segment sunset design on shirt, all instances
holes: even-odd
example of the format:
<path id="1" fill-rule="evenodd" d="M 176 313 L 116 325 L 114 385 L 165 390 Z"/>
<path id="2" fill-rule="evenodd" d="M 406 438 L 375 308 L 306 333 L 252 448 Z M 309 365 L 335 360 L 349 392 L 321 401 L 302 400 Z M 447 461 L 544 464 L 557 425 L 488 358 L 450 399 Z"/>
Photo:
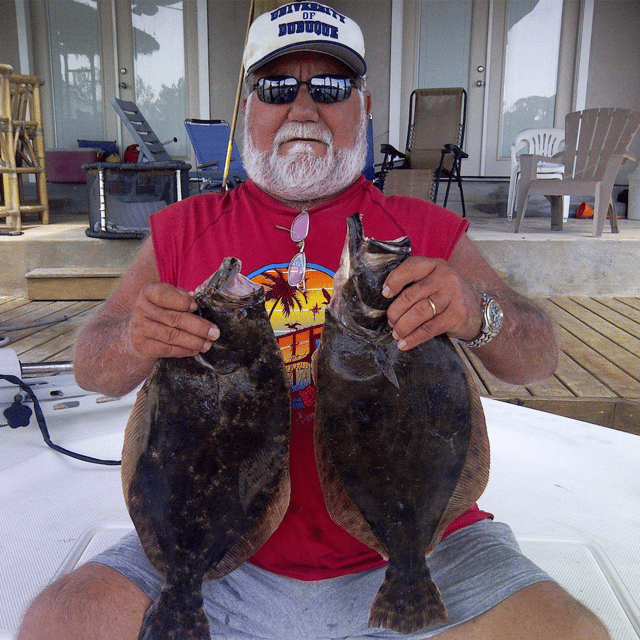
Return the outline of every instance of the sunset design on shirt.
<path id="1" fill-rule="evenodd" d="M 281 349 L 289 374 L 294 408 L 301 408 L 305 399 L 305 389 L 311 384 L 311 358 L 319 343 L 327 305 L 333 292 L 334 278 L 333 272 L 314 264 L 307 265 L 305 277 L 306 291 L 302 292 L 287 283 L 287 264 L 269 265 L 248 275 L 253 282 L 263 285 L 266 295 L 266 309 Z"/>

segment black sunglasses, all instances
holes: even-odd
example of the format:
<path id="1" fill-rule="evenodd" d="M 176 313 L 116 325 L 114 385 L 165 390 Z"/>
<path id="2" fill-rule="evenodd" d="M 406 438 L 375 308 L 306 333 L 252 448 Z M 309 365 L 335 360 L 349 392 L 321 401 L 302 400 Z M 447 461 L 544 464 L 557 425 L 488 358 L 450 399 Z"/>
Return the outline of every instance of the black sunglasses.
<path id="1" fill-rule="evenodd" d="M 334 103 L 346 100 L 350 97 L 352 88 L 357 82 L 349 77 L 330 75 L 313 76 L 309 81 L 301 81 L 293 77 L 285 76 L 271 76 L 260 78 L 253 87 L 261 101 L 270 104 L 288 104 L 294 101 L 298 93 L 300 85 L 306 85 L 313 100 L 319 103 Z"/>

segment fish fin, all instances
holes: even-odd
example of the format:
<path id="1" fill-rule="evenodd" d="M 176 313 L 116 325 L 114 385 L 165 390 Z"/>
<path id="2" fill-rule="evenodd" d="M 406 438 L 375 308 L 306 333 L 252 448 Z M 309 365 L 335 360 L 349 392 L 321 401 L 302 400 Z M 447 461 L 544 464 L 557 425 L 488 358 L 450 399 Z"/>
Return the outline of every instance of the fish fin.
<path id="1" fill-rule="evenodd" d="M 316 404 L 314 432 L 316 465 L 323 494 L 328 513 L 334 522 L 358 540 L 380 554 L 384 559 L 388 561 L 388 553 L 348 494 L 335 468 L 328 458 L 327 448 L 324 444 L 321 413 Z"/>
<path id="2" fill-rule="evenodd" d="M 424 567 L 421 573 L 415 576 L 408 576 L 398 571 L 391 564 L 387 569 L 384 580 L 376 595 L 370 611 L 368 626 L 376 628 L 381 627 L 405 634 L 414 633 L 426 627 L 439 623 L 447 623 L 448 615 L 439 591 L 431 576 L 429 569 L 425 563 Z"/>
<path id="3" fill-rule="evenodd" d="M 138 392 L 133 408 L 126 426 L 125 431 L 122 454 L 121 475 L 125 503 L 146 554 L 153 565 L 160 573 L 165 573 L 165 562 L 156 531 L 145 507 L 143 495 L 140 490 L 139 467 L 140 458 L 146 450 L 149 433 L 152 427 L 152 416 L 154 409 L 157 405 L 158 387 L 155 374 L 160 366 L 157 364 L 152 373 Z"/>
<path id="4" fill-rule="evenodd" d="M 129 509 L 128 497 L 129 489 L 133 480 L 138 461 L 146 447 L 146 441 L 149 428 L 148 405 L 148 391 L 151 383 L 149 377 L 138 392 L 130 415 L 125 430 L 121 459 L 121 478 L 125 500 Z"/>
<path id="5" fill-rule="evenodd" d="M 240 363 L 222 359 L 218 361 L 210 362 L 201 354 L 192 357 L 197 363 L 219 375 L 227 375 L 235 372 L 241 367 Z"/>
<path id="6" fill-rule="evenodd" d="M 194 592 L 184 592 L 178 587 L 165 584 L 157 601 L 150 607 L 145 616 L 139 635 L 137 640 L 210 640 L 210 633 L 209 622 L 205 612 L 201 589 Z"/>
<path id="7" fill-rule="evenodd" d="M 484 491 L 489 480 L 490 460 L 490 448 L 484 413 L 479 393 L 471 375 L 467 368 L 461 363 L 465 373 L 470 406 L 471 425 L 470 436 L 466 457 L 455 488 L 450 498 L 428 547 L 426 555 L 430 554 L 438 543 L 447 527 L 454 519 L 461 515 L 476 503 Z"/>
<path id="8" fill-rule="evenodd" d="M 203 358 L 202 353 L 201 355 L 200 353 L 193 357 L 195 361 L 202 366 L 211 370 L 215 372 L 216 370 L 213 365 L 208 362 Z"/>
<path id="9" fill-rule="evenodd" d="M 290 480 L 288 468 L 283 471 L 276 490 L 259 518 L 254 521 L 247 532 L 231 547 L 220 561 L 206 572 L 204 579 L 206 581 L 223 577 L 238 567 L 258 551 L 261 547 L 275 531 L 283 520 L 289 504 L 290 496 Z"/>
<path id="10" fill-rule="evenodd" d="M 376 347 L 373 352 L 374 358 L 380 370 L 383 374 L 395 387 L 399 389 L 399 382 L 391 361 L 386 350 L 382 347 Z"/>

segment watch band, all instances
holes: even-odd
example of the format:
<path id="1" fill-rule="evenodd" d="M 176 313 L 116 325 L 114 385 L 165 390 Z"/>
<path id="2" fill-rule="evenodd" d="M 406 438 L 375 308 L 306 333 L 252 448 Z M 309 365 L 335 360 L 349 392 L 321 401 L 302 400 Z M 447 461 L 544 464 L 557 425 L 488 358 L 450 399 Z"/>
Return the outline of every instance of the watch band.
<path id="1" fill-rule="evenodd" d="M 499 332 L 502 325 L 503 317 L 502 309 L 495 299 L 491 297 L 486 293 L 482 293 L 482 309 L 483 325 L 480 334 L 470 341 L 458 339 L 458 342 L 470 348 L 476 348 L 484 345 L 491 341 Z"/>

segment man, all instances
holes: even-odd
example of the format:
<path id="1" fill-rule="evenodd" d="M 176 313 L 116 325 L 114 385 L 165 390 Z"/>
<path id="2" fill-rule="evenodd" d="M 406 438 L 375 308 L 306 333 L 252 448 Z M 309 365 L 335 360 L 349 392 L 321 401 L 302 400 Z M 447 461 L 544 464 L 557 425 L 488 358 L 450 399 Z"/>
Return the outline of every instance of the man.
<path id="1" fill-rule="evenodd" d="M 410 349 L 442 332 L 471 344 L 486 367 L 501 379 L 519 384 L 550 375 L 556 366 L 557 348 L 549 318 L 534 305 L 507 287 L 466 237 L 467 221 L 428 202 L 385 197 L 361 177 L 366 148 L 365 128 L 372 97 L 363 89 L 364 47 L 360 28 L 346 16 L 317 3 L 293 3 L 258 18 L 251 29 L 245 53 L 245 166 L 251 181 L 229 193 L 192 197 L 153 216 L 152 234 L 110 299 L 79 336 L 74 363 L 80 385 L 115 396 L 130 391 L 148 375 L 158 357 L 187 357 L 210 349 L 220 330 L 195 314 L 192 291 L 230 254 L 243 260 L 243 272 L 266 286 L 272 321 L 286 351 L 295 336 L 316 336 L 344 240 L 347 215 L 361 211 L 366 234 L 383 240 L 409 234 L 415 254 L 389 275 L 382 292 L 395 299 L 387 313 L 399 349 Z M 367 627 L 368 611 L 385 569 L 384 560 L 332 523 L 324 508 L 313 457 L 313 386 L 304 365 L 297 365 L 292 381 L 291 503 L 281 526 L 253 558 L 224 579 L 206 583 L 204 593 L 213 638 L 401 638 L 401 634 Z M 429 563 L 449 613 L 449 622 L 406 637 L 472 638 L 599 639 L 609 637 L 599 621 L 521 554 L 509 529 L 475 507 L 451 524 Z M 19 638 L 136 639 L 146 610 L 163 582 L 147 561 L 135 536 L 129 536 L 113 548 L 45 590 L 27 612 Z M 290 232 L 298 215 L 306 210 L 310 222 L 299 237 Z M 484 319 L 485 310 L 504 320 L 494 325 Z M 305 255 L 301 264 L 292 260 L 295 253 Z"/>

